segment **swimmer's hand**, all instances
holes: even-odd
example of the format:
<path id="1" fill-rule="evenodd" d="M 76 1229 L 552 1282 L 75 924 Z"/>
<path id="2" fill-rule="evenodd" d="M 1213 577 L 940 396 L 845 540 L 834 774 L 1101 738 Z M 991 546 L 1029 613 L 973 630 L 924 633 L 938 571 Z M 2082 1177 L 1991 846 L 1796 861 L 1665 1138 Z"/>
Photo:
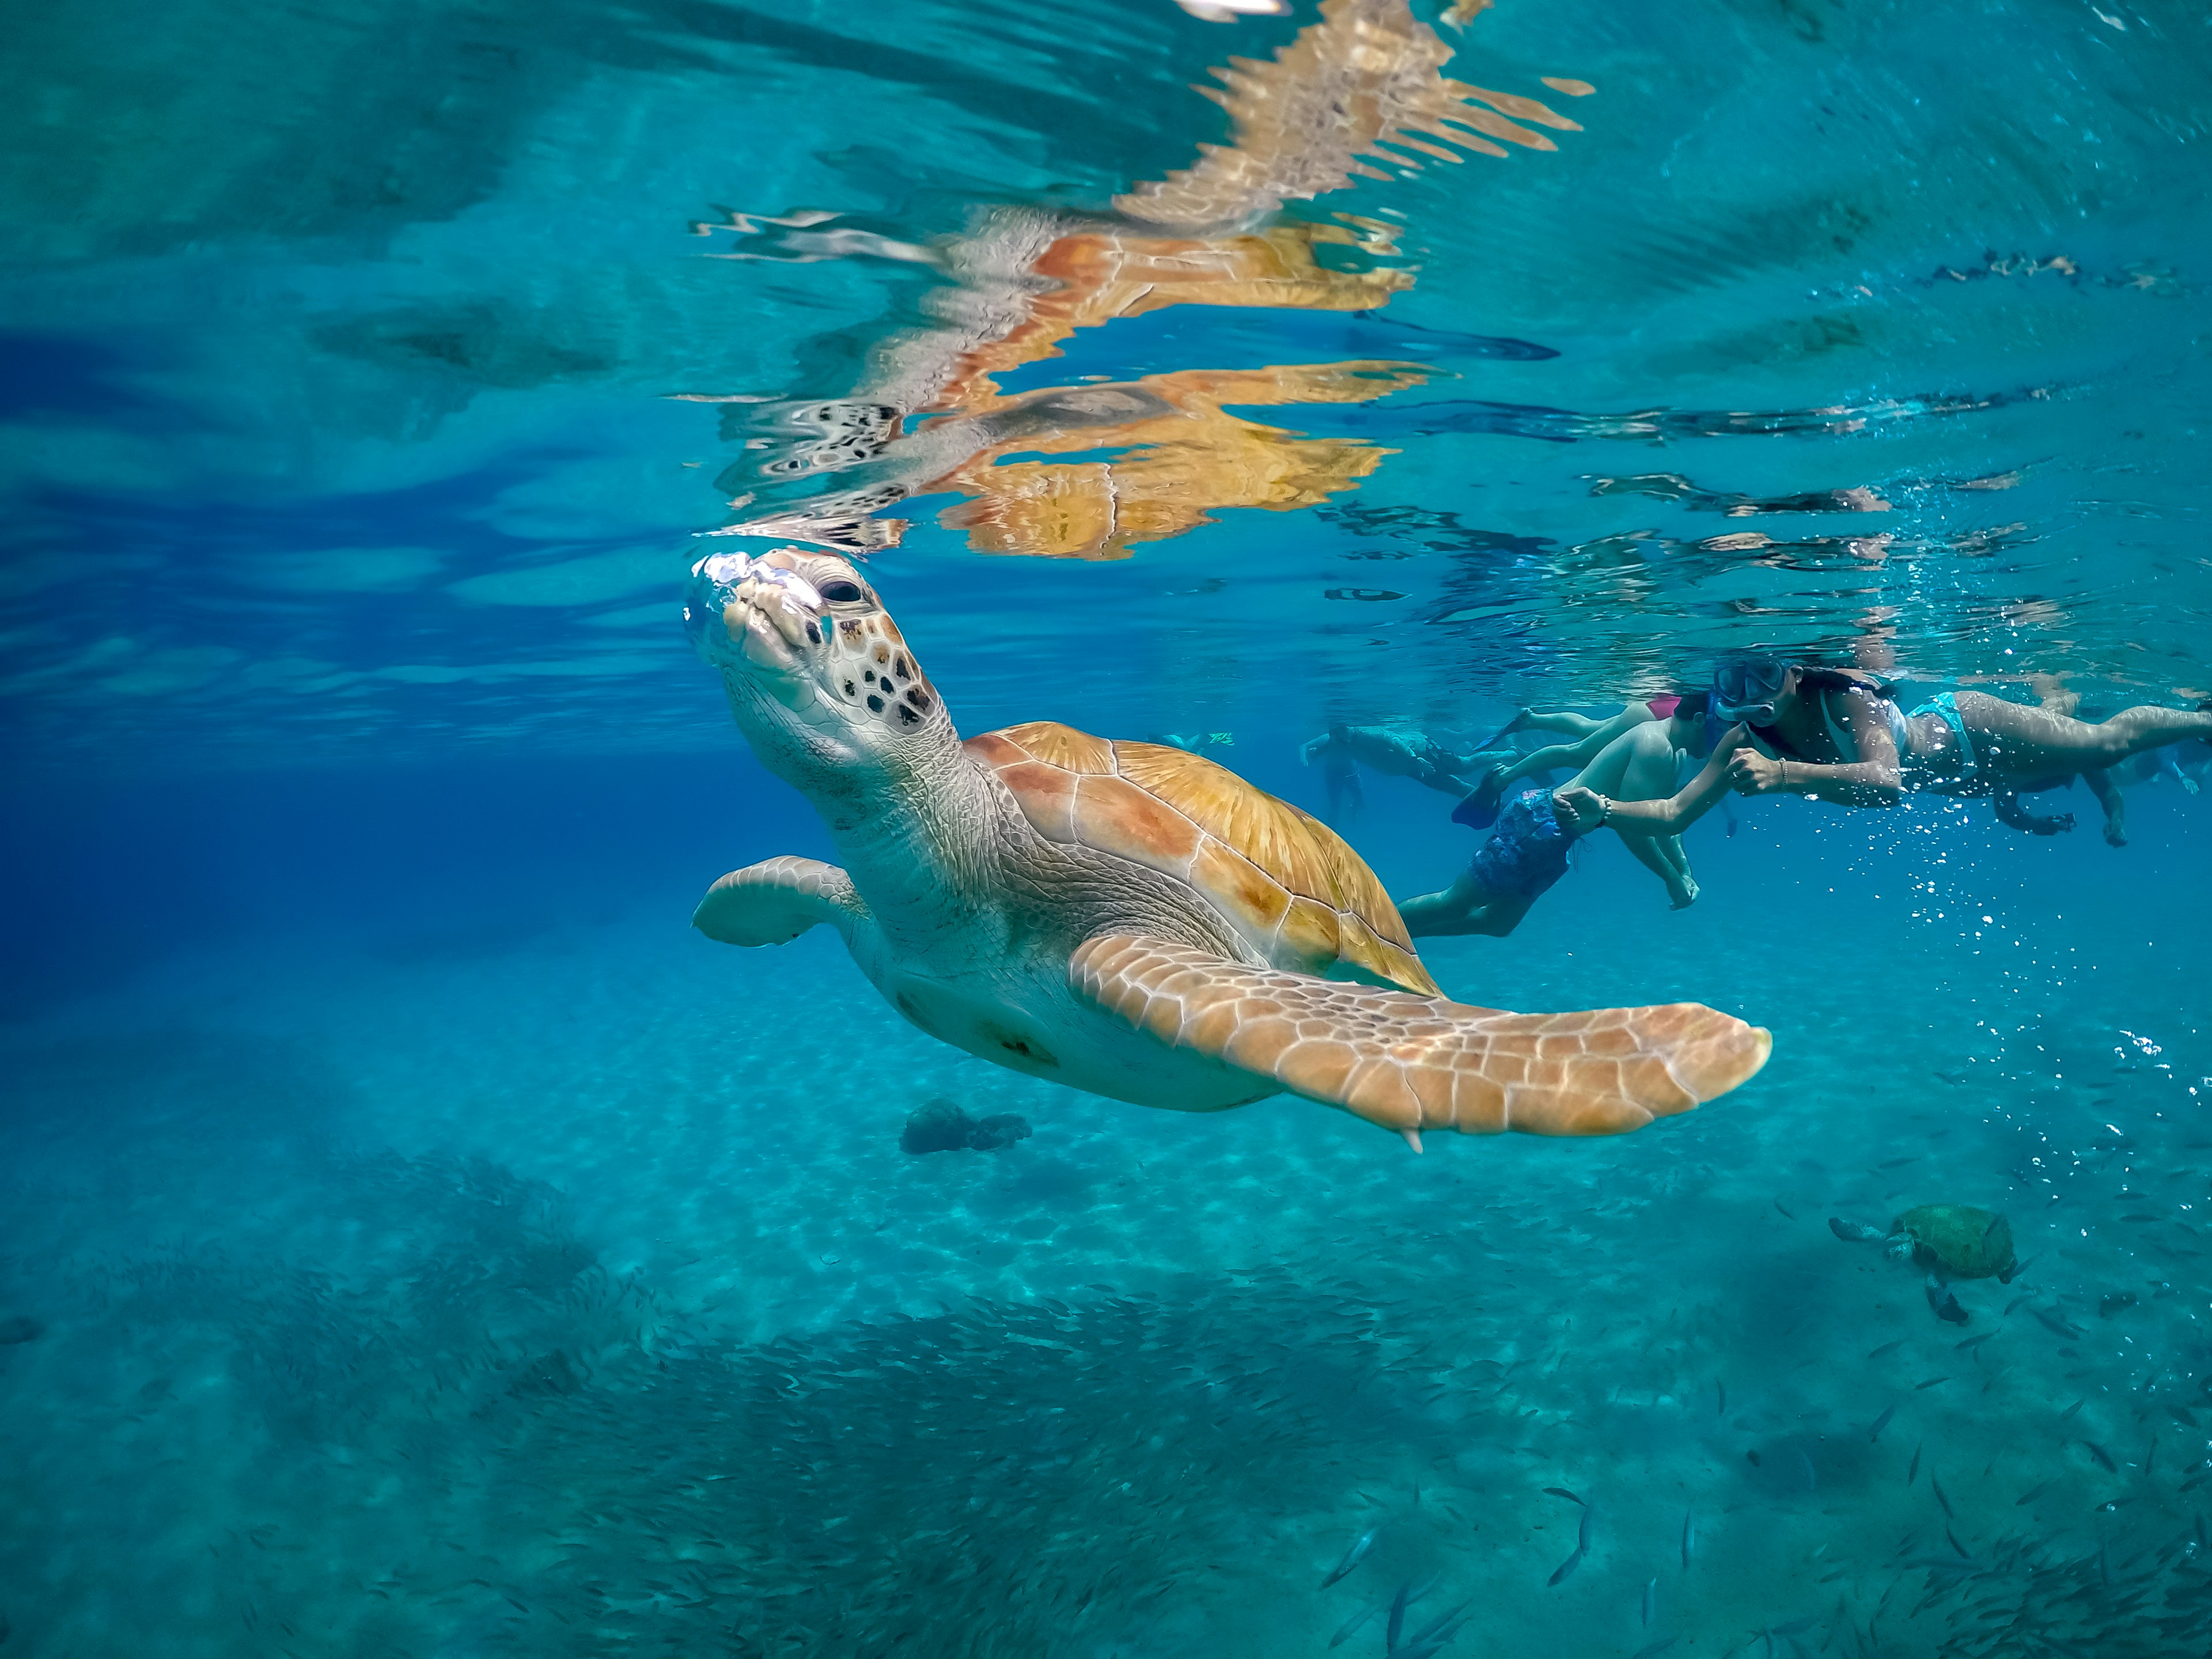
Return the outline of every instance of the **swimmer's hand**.
<path id="1" fill-rule="evenodd" d="M 1556 815 L 1566 821 L 1577 836 L 1590 833 L 1606 821 L 1606 811 L 1602 798 L 1595 792 L 1581 785 L 1568 785 L 1554 792 L 1553 798 Z"/>
<path id="2" fill-rule="evenodd" d="M 1784 789 L 1783 763 L 1778 760 L 1765 757 L 1753 749 L 1747 747 L 1735 750 L 1731 757 L 1728 770 L 1731 787 L 1740 793 L 1753 795 L 1780 792 Z"/>

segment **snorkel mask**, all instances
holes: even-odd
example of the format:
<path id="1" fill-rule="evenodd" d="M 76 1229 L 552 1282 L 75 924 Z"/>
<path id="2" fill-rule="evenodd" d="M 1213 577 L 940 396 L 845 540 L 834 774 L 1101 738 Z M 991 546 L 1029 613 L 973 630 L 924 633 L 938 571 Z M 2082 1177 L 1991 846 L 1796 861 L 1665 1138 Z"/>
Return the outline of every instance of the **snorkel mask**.
<path id="1" fill-rule="evenodd" d="M 1741 723 L 1755 728 L 1771 725 L 1776 717 L 1778 703 L 1785 686 L 1788 671 L 1784 665 L 1767 659 L 1747 659 L 1720 664 L 1714 672 L 1711 713 L 1722 724 Z"/>

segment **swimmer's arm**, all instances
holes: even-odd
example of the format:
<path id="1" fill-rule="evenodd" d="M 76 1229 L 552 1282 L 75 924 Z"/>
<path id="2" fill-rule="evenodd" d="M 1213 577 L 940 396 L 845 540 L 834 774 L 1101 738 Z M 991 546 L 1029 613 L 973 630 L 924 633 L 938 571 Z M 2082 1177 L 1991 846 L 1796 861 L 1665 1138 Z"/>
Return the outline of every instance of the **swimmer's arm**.
<path id="1" fill-rule="evenodd" d="M 2107 768 L 2084 771 L 2080 776 L 2099 803 L 2108 820 L 2123 816 L 2124 810 L 2124 802 L 2121 790 L 2113 781 Z"/>
<path id="2" fill-rule="evenodd" d="M 1992 803 L 1994 811 L 1999 821 L 2014 829 L 2031 835 L 2048 836 L 2068 832 L 2073 829 L 2075 822 L 2072 814 L 2045 816 L 2030 813 L 2021 804 L 2017 793 L 2008 791 L 1993 797 Z"/>
<path id="3" fill-rule="evenodd" d="M 1554 794 L 1555 808 L 1574 818 L 1578 834 L 1585 834 L 1604 823 L 1625 835 L 1675 835 L 1724 799 L 1733 786 L 1729 769 L 1729 751 L 1751 741 L 1747 730 L 1739 724 L 1723 733 L 1703 769 L 1678 793 L 1668 799 L 1639 801 L 1612 800 L 1609 813 L 1599 795 L 1583 786 L 1571 784 Z"/>
<path id="4" fill-rule="evenodd" d="M 1862 759 L 1849 764 L 1826 764 L 1765 757 L 1747 750 L 1732 757 L 1731 769 L 1735 786 L 1745 793 L 1793 793 L 1850 806 L 1890 807 L 1898 804 L 1904 795 L 1901 767 L 1887 722 L 1877 716 L 1871 696 L 1853 696 L 1848 709 L 1855 743 Z"/>

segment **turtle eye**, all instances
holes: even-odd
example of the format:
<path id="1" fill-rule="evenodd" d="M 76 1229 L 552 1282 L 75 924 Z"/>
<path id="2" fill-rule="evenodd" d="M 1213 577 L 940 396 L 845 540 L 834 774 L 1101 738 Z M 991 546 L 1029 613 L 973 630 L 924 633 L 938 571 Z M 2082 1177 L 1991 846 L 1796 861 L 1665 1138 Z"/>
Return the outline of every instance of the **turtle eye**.
<path id="1" fill-rule="evenodd" d="M 821 585 L 817 590 L 825 600 L 835 603 L 857 602 L 864 597 L 861 588 L 853 582 L 842 580 L 833 580 Z"/>

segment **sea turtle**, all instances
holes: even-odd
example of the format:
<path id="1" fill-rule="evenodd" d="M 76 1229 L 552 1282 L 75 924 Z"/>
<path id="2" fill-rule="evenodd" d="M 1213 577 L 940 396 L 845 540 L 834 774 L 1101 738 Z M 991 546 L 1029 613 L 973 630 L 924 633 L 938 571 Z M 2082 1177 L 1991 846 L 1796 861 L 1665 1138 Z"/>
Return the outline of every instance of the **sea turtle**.
<path id="1" fill-rule="evenodd" d="M 1958 1279 L 1996 1278 L 2008 1284 L 2020 1270 L 2009 1223 L 2003 1215 L 1970 1206 L 1935 1205 L 1917 1206 L 1897 1216 L 1887 1235 L 1875 1227 L 1832 1216 L 1827 1223 L 1837 1237 L 1844 1241 L 1881 1243 L 1890 1260 L 1912 1262 L 1929 1274 L 1931 1287 Z"/>
<path id="2" fill-rule="evenodd" d="M 695 566 L 685 619 L 703 654 L 720 672 L 737 722 L 765 766 L 805 793 L 825 819 L 845 866 L 783 855 L 729 873 L 713 884 L 692 919 L 708 938 L 745 946 L 785 943 L 820 922 L 837 928 L 862 971 L 903 1016 L 927 1034 L 1015 1071 L 1133 1103 L 1191 1111 L 1222 1110 L 1286 1091 L 1346 1109 L 1419 1144 L 1423 1128 L 1577 1135 L 1626 1132 L 1724 1093 L 1758 1071 L 1771 1048 L 1769 1033 L 1696 1003 L 1547 1015 L 1510 1014 L 1448 1001 L 1428 975 L 1382 885 L 1353 850 L 1316 820 L 1205 758 L 1162 745 L 1105 740 L 1045 720 L 960 740 L 938 695 L 867 580 L 842 557 L 785 546 L 762 555 L 711 556 Z"/>
<path id="3" fill-rule="evenodd" d="M 1893 1260 L 1910 1261 L 1948 1279 L 1978 1279 L 1994 1277 L 2008 1285 L 2019 1268 L 2010 1225 L 2003 1215 L 1970 1206 L 1934 1205 L 1910 1209 L 1895 1218 L 1885 1243 L 1886 1253 Z"/>

